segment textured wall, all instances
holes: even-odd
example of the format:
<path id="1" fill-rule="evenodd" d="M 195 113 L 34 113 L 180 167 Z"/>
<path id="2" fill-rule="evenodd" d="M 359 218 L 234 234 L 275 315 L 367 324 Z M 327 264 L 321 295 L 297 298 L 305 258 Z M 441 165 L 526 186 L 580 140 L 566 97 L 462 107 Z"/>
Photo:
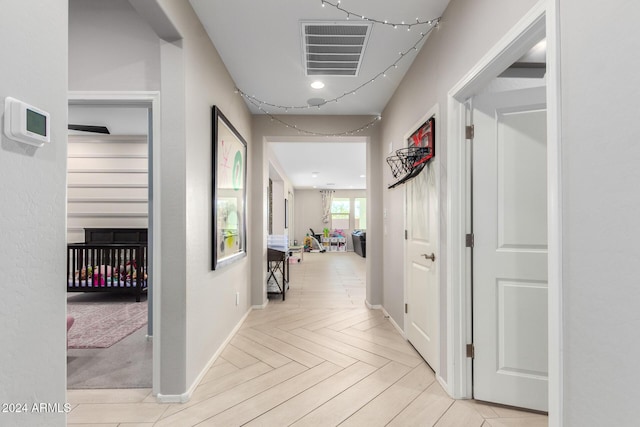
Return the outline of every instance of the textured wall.
<path id="1" fill-rule="evenodd" d="M 77 91 L 116 90 L 160 90 L 160 70 L 159 39 L 152 29 L 135 11 L 127 0 L 69 0 L 69 89 Z"/>
<path id="2" fill-rule="evenodd" d="M 637 426 L 639 417 L 637 402 L 638 391 L 640 342 L 637 338 L 640 327 L 640 248 L 638 244 L 640 200 L 637 184 L 640 180 L 640 131 L 636 125 L 640 90 L 640 56 L 640 35 L 637 24 L 640 13 L 640 3 L 631 1 L 592 1 L 586 9 L 584 3 L 576 0 L 559 2 L 561 94 L 562 223 L 563 293 L 564 421 L 564 426 Z"/>
<path id="3" fill-rule="evenodd" d="M 184 215 L 184 228 L 175 230 L 177 240 L 185 244 L 185 257 L 182 266 L 176 264 L 174 268 L 185 272 L 183 282 L 178 276 L 175 283 L 163 282 L 163 286 L 173 286 L 181 305 L 168 309 L 185 321 L 183 335 L 185 341 L 184 354 L 175 349 L 165 348 L 177 360 L 184 357 L 186 390 L 192 387 L 214 355 L 250 308 L 249 268 L 250 255 L 215 271 L 211 271 L 212 237 L 212 182 L 211 178 L 212 130 L 211 106 L 216 105 L 249 144 L 248 153 L 251 149 L 251 116 L 243 100 L 234 93 L 235 86 L 219 56 L 188 2 L 167 0 L 159 2 L 175 26 L 183 36 L 179 51 L 174 52 L 173 65 L 182 68 L 181 82 L 162 80 L 163 105 L 167 103 L 165 87 L 170 84 L 175 92 L 167 99 L 183 103 L 183 108 L 173 109 L 177 114 L 165 114 L 166 126 L 173 122 L 180 131 L 170 140 L 164 140 L 178 155 L 177 162 L 168 157 L 162 168 L 177 176 L 179 184 L 171 183 L 171 196 L 183 206 L 174 206 L 170 209 L 185 210 L 178 215 Z M 251 245 L 251 214 L 247 216 L 248 236 L 247 245 Z M 247 213 L 251 212 L 252 195 L 250 187 L 247 193 Z M 251 166 L 252 159 L 248 158 L 248 184 L 253 172 Z M 163 202 L 169 207 L 174 203 L 163 194 Z M 171 332 L 179 340 L 180 326 Z M 163 49 L 175 49 L 174 44 L 163 44 Z M 169 64 L 162 62 L 162 73 Z M 236 292 L 240 302 L 236 306 Z"/>
<path id="4" fill-rule="evenodd" d="M 146 135 L 139 136 L 103 135 L 69 135 L 68 142 L 67 221 L 67 242 L 84 242 L 84 228 L 148 228 L 148 145 Z"/>
<path id="5" fill-rule="evenodd" d="M 65 260 L 66 234 L 65 229 L 67 86 L 67 0 L 44 2 L 18 2 L 2 0 L 0 4 L 0 50 L 4 58 L 0 71 L 0 100 L 3 106 L 0 115 L 4 115 L 4 97 L 12 96 L 49 112 L 51 116 L 51 142 L 40 148 L 20 144 L 0 134 L 0 169 L 2 173 L 0 188 L 0 312 L 0 403 L 7 404 L 13 403 L 26 404 L 28 413 L 0 413 L 0 424 L 8 426 L 65 426 L 66 378 Z M 32 412 L 32 405 L 41 403 L 57 404 L 60 411 Z"/>

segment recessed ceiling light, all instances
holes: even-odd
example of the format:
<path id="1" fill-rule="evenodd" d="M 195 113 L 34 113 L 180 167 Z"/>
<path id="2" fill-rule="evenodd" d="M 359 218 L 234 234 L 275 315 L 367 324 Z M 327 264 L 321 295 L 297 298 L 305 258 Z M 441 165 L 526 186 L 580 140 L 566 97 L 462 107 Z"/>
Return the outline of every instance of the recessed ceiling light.
<path id="1" fill-rule="evenodd" d="M 311 87 L 315 89 L 320 89 L 324 88 L 325 84 L 323 82 L 319 81 L 313 81 L 315 82 L 311 83 Z"/>
<path id="2" fill-rule="evenodd" d="M 364 175 L 360 175 L 360 178 L 366 178 L 366 175 L 362 174 Z"/>
<path id="3" fill-rule="evenodd" d="M 318 172 L 312 172 L 312 176 L 313 178 L 317 178 L 318 176 Z"/>

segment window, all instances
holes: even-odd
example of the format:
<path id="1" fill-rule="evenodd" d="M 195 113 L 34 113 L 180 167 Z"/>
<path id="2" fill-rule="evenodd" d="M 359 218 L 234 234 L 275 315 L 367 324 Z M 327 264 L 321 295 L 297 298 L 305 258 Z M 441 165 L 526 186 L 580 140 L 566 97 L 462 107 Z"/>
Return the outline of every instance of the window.
<path id="1" fill-rule="evenodd" d="M 343 230 L 350 229 L 350 199 L 346 198 L 334 198 L 331 205 L 331 209 L 332 229 L 341 229 Z"/>
<path id="2" fill-rule="evenodd" d="M 359 230 L 366 230 L 366 220 L 367 216 L 366 211 L 366 198 L 355 198 L 354 205 L 354 221 L 355 219 L 354 229 Z"/>

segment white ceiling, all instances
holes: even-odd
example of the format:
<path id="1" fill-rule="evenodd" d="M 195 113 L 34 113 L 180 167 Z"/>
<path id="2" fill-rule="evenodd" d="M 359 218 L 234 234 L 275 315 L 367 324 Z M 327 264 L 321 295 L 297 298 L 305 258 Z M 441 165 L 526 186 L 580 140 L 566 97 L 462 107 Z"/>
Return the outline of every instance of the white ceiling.
<path id="1" fill-rule="evenodd" d="M 282 143 L 270 143 L 270 148 L 276 159 L 276 167 L 270 171 L 271 178 L 278 180 L 276 168 L 281 168 L 284 173 L 296 189 L 366 189 L 366 143 L 331 142 L 311 143 L 312 142 L 298 143 L 284 142 Z"/>
<path id="2" fill-rule="evenodd" d="M 359 75 L 355 77 L 337 76 L 319 78 L 305 75 L 301 22 L 312 21 L 346 22 L 346 13 L 328 5 L 322 6 L 322 0 L 189 0 L 194 8 L 237 86 L 241 91 L 262 101 L 285 106 L 305 106 L 310 98 L 332 99 L 348 93 L 376 77 L 400 58 L 400 53 L 409 50 L 420 38 L 420 32 L 429 28 L 426 24 L 413 27 L 411 31 L 377 23 L 373 25 L 364 56 Z M 392 69 L 382 77 L 336 102 L 330 102 L 320 108 L 287 111 L 264 106 L 264 110 L 271 114 L 379 115 L 382 111 L 415 57 L 417 51 L 412 51 L 399 61 L 397 69 Z M 409 23 L 434 19 L 441 16 L 449 0 L 396 0 L 392 1 L 342 0 L 340 6 L 345 9 L 375 19 Z M 320 79 L 325 83 L 325 87 L 319 90 L 309 87 L 312 82 Z M 254 114 L 265 113 L 248 102 Z M 362 21 L 359 17 L 352 15 L 349 22 Z M 416 49 L 423 47 L 421 42 Z"/>
<path id="3" fill-rule="evenodd" d="M 322 0 L 189 0 L 240 91 L 261 101 L 284 106 L 306 106 L 311 98 L 329 100 L 350 93 L 336 102 L 329 102 L 319 108 L 285 110 L 264 105 L 259 108 L 244 98 L 253 114 L 380 115 L 425 41 L 415 45 L 421 38 L 421 32 L 427 33 L 430 27 L 426 24 L 412 27 L 408 32 L 406 27 L 395 28 L 379 23 L 373 23 L 358 76 L 306 76 L 303 49 L 302 22 L 321 21 L 335 24 L 364 22 L 353 14 L 348 22 L 346 13 L 327 4 L 322 8 Z M 295 188 L 309 188 L 366 189 L 366 178 L 361 178 L 366 172 L 366 147 L 364 143 L 287 143 L 271 143 L 272 152 L 279 166 Z M 391 1 L 341 0 L 340 8 L 378 20 L 406 24 L 439 18 L 450 0 L 397 0 Z M 323 89 L 312 89 L 309 84 L 320 79 L 326 84 Z M 397 67 L 370 82 L 395 63 Z M 318 178 L 312 178 L 311 172 L 318 172 Z M 339 0 L 331 0 L 335 5 Z"/>

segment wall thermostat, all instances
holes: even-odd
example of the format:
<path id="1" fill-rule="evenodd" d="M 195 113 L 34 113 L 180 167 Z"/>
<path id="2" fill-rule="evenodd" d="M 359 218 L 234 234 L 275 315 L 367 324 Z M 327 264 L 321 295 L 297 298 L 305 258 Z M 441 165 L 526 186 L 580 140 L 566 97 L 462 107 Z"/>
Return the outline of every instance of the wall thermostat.
<path id="1" fill-rule="evenodd" d="M 4 124 L 4 133 L 9 138 L 24 143 L 38 147 L 42 146 L 46 143 L 50 142 L 50 114 L 42 110 L 11 97 L 5 97 Z"/>

